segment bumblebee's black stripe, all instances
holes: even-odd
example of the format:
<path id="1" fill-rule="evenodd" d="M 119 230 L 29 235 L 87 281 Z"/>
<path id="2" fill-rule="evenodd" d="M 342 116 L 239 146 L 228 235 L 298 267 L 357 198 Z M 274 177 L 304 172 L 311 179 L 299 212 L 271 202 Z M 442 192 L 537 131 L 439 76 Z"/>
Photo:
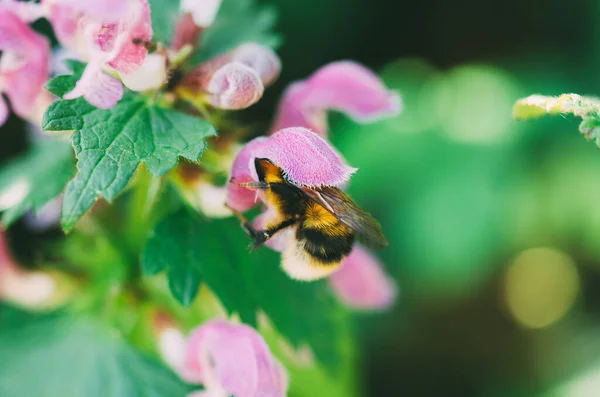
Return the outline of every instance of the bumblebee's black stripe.
<path id="1" fill-rule="evenodd" d="M 320 262 L 324 264 L 328 264 L 339 263 L 343 257 L 347 256 L 350 252 L 355 238 L 354 234 L 334 236 L 327 235 L 316 229 L 299 227 L 296 234 L 297 241 L 305 241 L 304 248 L 308 254 L 312 256 Z"/>

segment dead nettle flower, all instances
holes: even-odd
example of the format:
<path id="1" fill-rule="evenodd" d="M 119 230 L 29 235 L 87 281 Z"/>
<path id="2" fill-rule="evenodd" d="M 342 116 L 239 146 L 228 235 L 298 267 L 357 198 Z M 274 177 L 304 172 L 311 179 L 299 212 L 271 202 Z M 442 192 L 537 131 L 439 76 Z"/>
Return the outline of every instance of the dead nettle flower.
<path id="1" fill-rule="evenodd" d="M 83 96 L 92 104 L 101 108 L 110 108 L 122 97 L 122 86 L 117 80 L 103 73 L 102 69 L 107 66 L 114 68 L 124 81 L 128 80 L 127 75 L 135 72 L 143 65 L 147 55 L 147 49 L 138 43 L 149 41 L 152 36 L 149 9 L 147 0 L 129 0 L 127 6 L 119 19 L 110 21 L 87 16 L 83 19 L 83 36 L 87 46 L 89 61 L 83 74 L 73 91 L 68 93 L 63 97 L 70 99 Z M 164 81 L 164 74 L 154 73 L 148 77 L 159 77 L 158 86 Z M 156 63 L 160 64 L 160 59 L 149 68 L 157 68 Z M 131 79 L 137 81 L 139 77 Z"/>
<path id="2" fill-rule="evenodd" d="M 261 97 L 265 87 L 273 83 L 279 75 L 281 65 L 278 56 L 269 48 L 253 43 L 244 43 L 227 53 L 210 60 L 202 64 L 188 73 L 183 79 L 179 86 L 178 91 L 185 97 L 196 97 L 204 94 L 208 102 L 213 106 L 224 109 L 241 109 L 246 108 L 257 102 Z"/>
<path id="3" fill-rule="evenodd" d="M 49 304 L 56 290 L 56 282 L 53 277 L 46 273 L 42 272 L 33 272 L 20 269 L 10 254 L 3 233 L 0 231 L 0 299 L 13 302 L 18 305 L 26 307 L 35 308 L 43 307 Z"/>
<path id="4" fill-rule="evenodd" d="M 12 109 L 17 115 L 26 118 L 34 113 L 36 101 L 43 91 L 43 87 L 48 75 L 49 44 L 46 38 L 36 33 L 13 12 L 7 4 L 0 2 L 0 50 L 2 54 L 0 60 L 0 93 L 4 93 L 8 97 Z M 4 124 L 9 113 L 8 106 L 4 99 L 0 97 L 0 125 Z"/>
<path id="5" fill-rule="evenodd" d="M 344 164 L 339 155 L 325 140 L 309 130 L 300 127 L 284 129 L 269 137 L 261 137 L 249 142 L 240 152 L 233 162 L 230 181 L 227 186 L 226 205 L 239 212 L 243 212 L 254 206 L 260 199 L 267 209 L 253 223 L 257 229 L 265 230 L 267 225 L 286 224 L 281 209 L 271 204 L 271 199 L 259 188 L 252 191 L 252 183 L 260 182 L 257 172 L 256 159 L 267 159 L 274 165 L 280 169 L 287 183 L 302 188 L 336 187 L 346 182 L 356 170 Z M 300 241 L 297 236 L 298 227 L 287 227 L 283 226 L 265 242 L 269 247 L 282 252 L 282 268 L 293 278 L 304 280 L 311 280 L 324 277 L 335 271 L 338 267 L 333 261 L 337 259 L 337 263 L 350 251 L 351 243 L 343 232 L 339 237 L 340 248 L 329 252 L 326 266 L 304 252 L 306 241 Z M 321 219 L 326 216 L 320 212 L 312 215 Z"/>
<path id="6" fill-rule="evenodd" d="M 400 98 L 396 92 L 388 90 L 374 73 L 357 63 L 349 61 L 338 61 L 323 67 L 306 80 L 294 83 L 287 88 L 280 103 L 272 128 L 272 132 L 288 127 L 301 126 L 308 128 L 322 136 L 326 136 L 328 131 L 326 115 L 327 110 L 336 110 L 345 113 L 356 121 L 365 123 L 398 114 L 401 108 Z"/>
<path id="7" fill-rule="evenodd" d="M 160 336 L 161 350 L 166 362 L 188 383 L 203 385 L 205 390 L 191 393 L 188 397 L 197 396 L 224 397 L 232 395 L 239 397 L 284 397 L 287 391 L 287 375 L 283 367 L 272 355 L 268 347 L 258 332 L 249 326 L 231 323 L 223 320 L 213 320 L 203 324 L 192 331 L 187 340 L 177 328 L 170 327 Z"/>

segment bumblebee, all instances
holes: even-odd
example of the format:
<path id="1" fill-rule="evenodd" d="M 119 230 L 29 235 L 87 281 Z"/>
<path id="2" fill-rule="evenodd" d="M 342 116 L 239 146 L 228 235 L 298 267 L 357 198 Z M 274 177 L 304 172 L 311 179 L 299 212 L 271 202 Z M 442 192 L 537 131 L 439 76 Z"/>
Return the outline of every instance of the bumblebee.
<path id="1" fill-rule="evenodd" d="M 277 233 L 285 234 L 285 242 L 282 254 L 282 266 L 292 277 L 308 280 L 324 277 L 337 269 L 341 262 L 351 251 L 355 240 L 375 249 L 385 247 L 388 243 L 382 232 L 380 224 L 367 212 L 358 207 L 348 196 L 339 189 L 334 187 L 309 188 L 296 186 L 287 180 L 283 171 L 267 158 L 256 158 L 255 165 L 259 182 L 236 183 L 240 186 L 261 191 L 271 212 L 267 225 L 262 229 L 255 229 L 240 213 L 236 214 L 242 222 L 242 226 L 254 241 L 252 246 L 257 247 L 263 244 Z"/>

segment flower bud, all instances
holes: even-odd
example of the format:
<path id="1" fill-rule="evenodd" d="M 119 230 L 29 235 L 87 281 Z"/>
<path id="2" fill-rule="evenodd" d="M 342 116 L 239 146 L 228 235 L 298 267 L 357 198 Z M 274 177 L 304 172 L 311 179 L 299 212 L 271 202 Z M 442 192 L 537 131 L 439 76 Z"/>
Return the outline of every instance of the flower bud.
<path id="1" fill-rule="evenodd" d="M 255 70 L 257 72 L 266 87 L 275 81 L 279 75 L 281 68 L 281 63 L 279 58 L 273 50 L 265 46 L 254 43 L 244 43 L 236 48 L 232 53 L 232 61 L 236 61 L 244 64 Z"/>
<path id="2" fill-rule="evenodd" d="M 227 64 L 216 71 L 209 81 L 206 87 L 206 91 L 209 95 L 209 102 L 215 107 L 223 109 L 244 109 L 256 103 L 261 97 L 264 91 L 264 87 L 257 73 L 249 67 L 239 62 L 233 62 Z"/>

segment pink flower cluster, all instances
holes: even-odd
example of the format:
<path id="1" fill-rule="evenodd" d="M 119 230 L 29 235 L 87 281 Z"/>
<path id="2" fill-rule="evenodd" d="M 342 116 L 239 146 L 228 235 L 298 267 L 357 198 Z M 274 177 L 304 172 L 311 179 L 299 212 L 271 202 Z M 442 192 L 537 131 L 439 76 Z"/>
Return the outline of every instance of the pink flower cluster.
<path id="1" fill-rule="evenodd" d="M 181 9 L 185 14 L 178 23 L 171 49 L 148 53 L 153 34 L 147 0 L 43 0 L 38 3 L 26 3 L 13 0 L 0 0 L 0 92 L 6 96 L 13 111 L 22 118 L 31 117 L 48 76 L 49 42 L 27 24 L 41 17 L 48 18 L 61 45 L 77 52 L 88 64 L 73 90 L 64 95 L 64 99 L 84 98 L 98 108 L 111 108 L 123 96 L 123 85 L 136 92 L 157 89 L 166 83 L 168 65 L 186 45 L 192 45 L 199 32 L 213 23 L 221 0 L 181 0 Z M 236 156 L 231 167 L 231 179 L 238 183 L 258 181 L 253 159 L 266 157 L 283 170 L 289 182 L 302 187 L 333 186 L 343 188 L 356 169 L 349 166 L 328 141 L 327 110 L 341 111 L 358 122 L 369 122 L 397 114 L 400 110 L 399 96 L 386 88 L 380 79 L 366 68 L 354 62 L 344 61 L 327 65 L 305 80 L 293 83 L 284 93 L 269 135 L 249 141 Z M 204 385 L 205 391 L 193 393 L 197 396 L 280 397 L 287 393 L 287 376 L 258 333 L 253 328 L 221 321 L 210 321 L 195 329 L 186 340 L 180 340 L 180 355 L 171 364 L 186 381 Z M 221 109 L 243 109 L 257 102 L 266 88 L 277 79 L 281 68 L 279 58 L 272 50 L 254 43 L 243 43 L 230 51 L 200 65 L 185 75 L 175 91 L 183 97 Z M 354 308 L 368 310 L 384 310 L 393 303 L 397 293 L 397 286 L 386 273 L 378 259 L 361 246 L 356 245 L 336 272 L 328 275 L 331 287 L 342 303 Z M 267 224 L 272 210 L 260 193 L 229 183 L 226 187 L 226 201 L 228 206 L 238 211 L 245 211 L 261 202 L 267 207 L 254 221 L 257 227 Z M 0 233 L 0 297 L 7 296 L 6 279 L 21 280 Z M 291 240 L 284 229 L 266 244 L 276 251 L 284 251 Z M 7 102 L 0 96 L 0 126 L 9 114 Z M 294 276 L 288 265 L 282 267 Z"/>

